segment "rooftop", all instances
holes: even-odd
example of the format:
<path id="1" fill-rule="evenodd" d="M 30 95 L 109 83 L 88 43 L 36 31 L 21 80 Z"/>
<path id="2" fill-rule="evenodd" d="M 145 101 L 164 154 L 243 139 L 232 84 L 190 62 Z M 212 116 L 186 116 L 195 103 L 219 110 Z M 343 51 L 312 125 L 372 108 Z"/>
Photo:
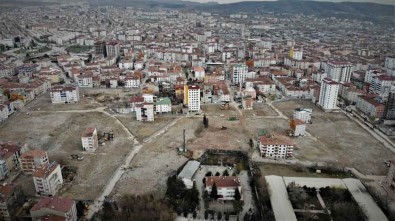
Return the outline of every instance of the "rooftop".
<path id="1" fill-rule="evenodd" d="M 53 196 L 54 197 L 44 197 L 39 200 L 31 209 L 31 211 L 36 211 L 47 208 L 47 209 L 51 209 L 56 211 L 65 212 L 69 211 L 72 206 L 74 205 L 74 201 L 70 199 Z"/>
<path id="2" fill-rule="evenodd" d="M 207 186 L 211 186 L 215 183 L 218 188 L 235 188 L 241 186 L 240 182 L 240 178 L 236 176 L 210 176 L 205 178 L 206 180 L 205 185 Z"/>

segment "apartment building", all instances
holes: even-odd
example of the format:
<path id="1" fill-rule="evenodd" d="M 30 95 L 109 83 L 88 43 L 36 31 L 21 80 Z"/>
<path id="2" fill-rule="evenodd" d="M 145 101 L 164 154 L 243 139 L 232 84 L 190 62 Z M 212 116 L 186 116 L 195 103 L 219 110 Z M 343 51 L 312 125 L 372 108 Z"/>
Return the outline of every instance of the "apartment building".
<path id="1" fill-rule="evenodd" d="M 53 162 L 53 163 L 45 165 L 42 167 L 35 170 L 32 175 L 36 191 L 37 194 L 41 195 L 54 196 L 62 186 L 63 182 L 60 165 L 55 162 Z"/>
<path id="2" fill-rule="evenodd" d="M 384 117 L 385 105 L 376 101 L 374 97 L 367 96 L 363 95 L 359 95 L 356 104 L 356 108 L 363 113 L 369 117 L 378 118 Z"/>
<path id="3" fill-rule="evenodd" d="M 200 112 L 200 103 L 201 101 L 200 90 L 199 86 L 195 85 L 184 85 L 184 106 L 185 104 L 188 108 L 188 111 L 191 112 Z"/>
<path id="4" fill-rule="evenodd" d="M 318 104 L 325 110 L 330 110 L 337 109 L 337 100 L 339 89 L 339 83 L 336 82 L 328 78 L 324 78 L 321 83 L 320 93 L 319 100 Z"/>
<path id="5" fill-rule="evenodd" d="M 79 100 L 79 91 L 78 87 L 70 86 L 55 86 L 50 90 L 50 94 L 52 103 L 77 103 Z"/>
<path id="6" fill-rule="evenodd" d="M 15 213 L 16 215 L 17 209 L 18 207 L 17 202 L 21 196 L 21 192 L 18 188 L 18 187 L 12 184 L 4 184 L 0 186 L 0 220 L 5 221 L 12 221 L 16 220 Z"/>
<path id="7" fill-rule="evenodd" d="M 293 119 L 298 119 L 305 123 L 311 123 L 311 119 L 312 109 L 306 109 L 300 108 L 296 108 L 293 113 Z"/>
<path id="8" fill-rule="evenodd" d="M 137 104 L 135 108 L 136 113 L 136 117 L 137 121 L 154 121 L 154 105 L 149 103 L 144 103 L 142 104 Z"/>
<path id="9" fill-rule="evenodd" d="M 292 132 L 292 136 L 296 136 L 294 137 L 300 136 L 304 136 L 306 131 L 306 126 L 305 122 L 302 121 L 298 119 L 293 119 L 291 120 L 290 121 L 290 127 L 293 133 Z"/>
<path id="10" fill-rule="evenodd" d="M 395 76 L 379 75 L 381 76 L 375 76 L 371 78 L 369 91 L 378 95 L 382 98 L 385 99 L 387 99 L 389 95 L 391 88 L 391 87 L 395 85 Z"/>
<path id="11" fill-rule="evenodd" d="M 90 127 L 88 129 L 87 127 L 83 133 L 82 133 L 81 137 L 82 147 L 84 151 L 95 151 L 98 147 L 98 137 L 96 128 Z"/>
<path id="12" fill-rule="evenodd" d="M 171 101 L 170 98 L 166 97 L 162 98 L 159 98 L 155 103 L 155 112 L 158 113 L 167 113 L 172 111 Z"/>
<path id="13" fill-rule="evenodd" d="M 328 77 L 335 81 L 343 83 L 350 82 L 351 76 L 353 72 L 353 67 L 352 63 L 348 62 L 334 61 L 329 61 L 325 63 L 324 68 L 325 72 L 327 73 Z"/>
<path id="14" fill-rule="evenodd" d="M 302 60 L 303 56 L 303 50 L 301 49 L 297 49 L 292 46 L 290 51 L 289 56 L 291 59 L 298 60 Z"/>
<path id="15" fill-rule="evenodd" d="M 120 44 L 118 42 L 112 41 L 113 42 L 108 42 L 106 45 L 106 56 L 109 57 L 119 57 L 120 55 Z"/>
<path id="16" fill-rule="evenodd" d="M 204 79 L 205 75 L 205 69 L 203 67 L 197 66 L 198 67 L 193 67 L 193 71 L 194 75 L 195 78 L 200 80 Z"/>
<path id="17" fill-rule="evenodd" d="M 4 180 L 5 179 L 9 176 L 9 172 L 8 167 L 6 161 L 2 160 L 0 160 L 0 180 Z"/>
<path id="18" fill-rule="evenodd" d="M 49 220 L 54 220 L 59 221 L 57 220 L 68 221 L 77 221 L 77 214 L 76 205 L 74 200 L 53 196 L 51 197 L 44 197 L 38 200 L 38 201 L 30 210 L 30 214 L 32 218 L 32 221 L 40 221 L 45 220 L 46 217 L 53 218 Z"/>
<path id="19" fill-rule="evenodd" d="M 2 122 L 6 120 L 8 118 L 9 114 L 8 107 L 5 105 L 0 104 L 0 122 Z"/>
<path id="20" fill-rule="evenodd" d="M 127 88 L 136 88 L 140 87 L 140 78 L 136 76 L 127 76 L 124 81 L 125 85 L 123 85 Z"/>
<path id="21" fill-rule="evenodd" d="M 25 173 L 29 174 L 34 172 L 36 169 L 44 166 L 48 164 L 49 164 L 48 156 L 46 151 L 40 150 L 31 150 L 26 152 L 21 155 L 20 160 L 21 170 Z"/>
<path id="22" fill-rule="evenodd" d="M 245 81 L 248 70 L 248 67 L 244 64 L 235 64 L 232 68 L 232 75 L 231 77 L 232 83 L 237 84 L 243 84 Z"/>
<path id="23" fill-rule="evenodd" d="M 208 176 L 210 177 L 205 177 L 205 190 L 210 194 L 212 190 L 212 185 L 213 187 L 214 183 L 217 188 L 218 198 L 218 200 L 234 200 L 234 199 L 236 188 L 239 190 L 240 194 L 242 194 L 242 188 L 240 180 L 240 178 L 236 176 Z"/>
<path id="24" fill-rule="evenodd" d="M 277 159 L 282 158 L 282 159 L 292 157 L 293 155 L 294 144 L 288 139 L 286 137 L 280 136 L 272 136 L 263 135 L 265 136 L 260 136 L 258 139 L 258 147 L 260 151 L 262 157 Z"/>
<path id="25" fill-rule="evenodd" d="M 0 143 L 0 159 L 4 160 L 6 163 L 8 170 L 11 172 L 15 170 L 19 170 L 20 168 L 20 163 L 19 159 L 24 149 L 24 146 L 22 146 L 12 143 Z"/>

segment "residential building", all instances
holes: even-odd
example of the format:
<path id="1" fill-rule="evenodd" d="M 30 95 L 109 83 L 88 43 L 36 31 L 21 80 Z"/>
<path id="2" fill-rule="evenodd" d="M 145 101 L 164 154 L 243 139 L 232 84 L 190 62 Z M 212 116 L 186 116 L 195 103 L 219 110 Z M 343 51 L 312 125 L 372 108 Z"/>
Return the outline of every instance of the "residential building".
<path id="1" fill-rule="evenodd" d="M 200 163 L 199 161 L 191 160 L 186 164 L 178 175 L 177 177 L 181 179 L 184 183 L 187 189 L 191 189 L 193 186 L 194 182 L 194 178 L 193 178 L 200 165 Z"/>
<path id="2" fill-rule="evenodd" d="M 49 164 L 48 156 L 46 151 L 40 150 L 31 150 L 26 152 L 21 155 L 20 160 L 21 170 L 25 173 L 33 173 L 36 169 L 44 166 L 45 165 Z"/>
<path id="3" fill-rule="evenodd" d="M 155 103 L 155 112 L 158 113 L 167 113 L 172 111 L 171 101 L 170 98 L 166 97 L 162 98 L 159 98 Z"/>
<path id="4" fill-rule="evenodd" d="M 129 101 L 130 106 L 131 110 L 131 112 L 135 112 L 136 110 L 137 105 L 143 104 L 144 102 L 144 98 L 141 96 L 134 96 L 130 98 Z"/>
<path id="5" fill-rule="evenodd" d="M 78 87 L 70 86 L 55 86 L 50 90 L 50 94 L 52 103 L 77 103 L 79 100 L 79 91 Z"/>
<path id="6" fill-rule="evenodd" d="M 136 117 L 137 121 L 154 121 L 154 105 L 149 103 L 142 103 L 144 104 L 140 104 L 136 105 L 135 109 L 136 113 Z"/>
<path id="7" fill-rule="evenodd" d="M 61 187 L 63 183 L 63 180 L 60 165 L 55 162 L 53 162 L 53 163 L 45 165 L 43 167 L 36 169 L 36 170 L 33 174 L 33 179 L 36 191 L 37 194 L 41 195 L 54 196 L 58 192 Z"/>
<path id="8" fill-rule="evenodd" d="M 296 108 L 293 113 L 293 119 L 298 119 L 305 123 L 311 123 L 311 119 L 312 109 L 306 109 L 300 108 Z"/>
<path id="9" fill-rule="evenodd" d="M 93 86 L 93 74 L 88 72 L 89 73 L 86 73 L 78 75 L 75 76 L 75 79 L 78 84 L 79 88 L 80 87 L 92 88 Z"/>
<path id="10" fill-rule="evenodd" d="M 217 188 L 218 200 L 234 200 L 234 199 L 236 188 L 238 189 L 240 194 L 242 194 L 242 188 L 240 180 L 240 178 L 236 176 L 208 176 L 210 177 L 205 177 L 205 190 L 208 192 L 209 196 L 212 190 L 212 185 L 213 187 L 214 183 Z"/>
<path id="11" fill-rule="evenodd" d="M 356 108 L 367 116 L 370 117 L 375 118 L 379 118 L 383 117 L 385 109 L 385 105 L 376 101 L 374 97 L 367 96 L 363 95 L 359 95 L 356 104 Z"/>
<path id="12" fill-rule="evenodd" d="M 291 134 L 296 137 L 299 136 L 304 136 L 306 131 L 306 123 L 301 120 L 297 119 L 294 119 L 290 120 L 290 127 L 293 133 Z"/>
<path id="13" fill-rule="evenodd" d="M 109 57 L 119 57 L 120 55 L 120 46 L 118 42 L 112 41 L 113 42 L 108 42 L 106 45 L 106 56 Z"/>
<path id="14" fill-rule="evenodd" d="M 8 117 L 9 116 L 8 107 L 5 105 L 0 104 L 0 122 L 1 122 L 5 121 Z"/>
<path id="15" fill-rule="evenodd" d="M 351 76 L 353 72 L 353 67 L 352 63 L 348 62 L 333 61 L 329 61 L 325 63 L 325 71 L 328 75 L 328 77 L 335 81 L 343 83 L 350 82 Z"/>
<path id="16" fill-rule="evenodd" d="M 390 91 L 389 96 L 387 100 L 384 116 L 385 119 L 390 120 L 395 120 L 395 87 L 392 87 L 394 88 Z"/>
<path id="17" fill-rule="evenodd" d="M 44 197 L 38 200 L 38 201 L 30 210 L 30 214 L 33 221 L 41 221 L 43 217 L 50 216 L 55 217 L 55 220 L 70 221 L 77 221 L 77 214 L 76 205 L 74 200 L 53 196 L 51 197 Z"/>
<path id="18" fill-rule="evenodd" d="M 337 102 L 337 98 L 339 90 L 339 83 L 336 82 L 328 78 L 324 78 L 321 83 L 320 93 L 319 97 L 319 101 L 318 104 L 325 110 L 332 110 L 337 108 L 336 106 Z"/>
<path id="19" fill-rule="evenodd" d="M 302 60 L 303 56 L 303 50 L 301 49 L 296 49 L 292 46 L 289 54 L 290 58 L 296 60 Z"/>
<path id="20" fill-rule="evenodd" d="M 124 81 L 126 89 L 127 88 L 136 88 L 140 87 L 140 78 L 136 76 L 127 76 Z"/>
<path id="21" fill-rule="evenodd" d="M 195 78 L 200 80 L 204 79 L 205 75 L 205 71 L 203 67 L 197 66 L 198 67 L 193 67 L 194 76 Z"/>
<path id="22" fill-rule="evenodd" d="M 200 98 L 201 100 L 200 94 L 200 90 L 199 86 L 195 85 L 184 85 L 184 106 L 185 104 L 188 108 L 188 111 L 191 112 L 200 112 Z"/>
<path id="23" fill-rule="evenodd" d="M 386 180 L 387 185 L 389 186 L 393 193 L 395 190 L 395 159 L 392 159 L 387 175 Z"/>
<path id="24" fill-rule="evenodd" d="M 282 158 L 288 158 L 293 156 L 293 153 L 294 145 L 290 140 L 283 136 L 263 135 L 265 136 L 262 136 L 258 137 L 258 147 L 260 151 L 261 157 L 271 158 L 275 159 Z"/>
<path id="25" fill-rule="evenodd" d="M 24 147 L 13 143 L 0 143 L 0 159 L 6 161 L 7 167 L 10 172 L 15 170 L 19 170 L 20 168 L 20 163 L 19 159 L 21 154 L 23 153 Z"/>
<path id="26" fill-rule="evenodd" d="M 89 127 L 85 129 L 81 136 L 82 147 L 84 151 L 95 151 L 98 147 L 98 137 L 96 128 L 90 127 Z"/>
<path id="27" fill-rule="evenodd" d="M 21 193 L 22 193 L 18 187 L 13 184 L 2 184 L 4 185 L 0 185 L 0 220 L 5 221 L 12 221 L 16 220 L 15 214 L 17 213 L 18 206 L 19 202 L 21 199 Z"/>
<path id="28" fill-rule="evenodd" d="M 385 100 L 386 99 L 388 98 L 390 91 L 392 86 L 395 86 L 395 76 L 379 75 L 381 76 L 373 76 L 371 79 L 369 91 L 378 95 Z"/>
<path id="29" fill-rule="evenodd" d="M 2 160 L 0 160 L 0 180 L 3 180 L 9 176 L 9 172 L 8 167 L 6 161 Z"/>
<path id="30" fill-rule="evenodd" d="M 231 77 L 232 83 L 237 84 L 243 84 L 245 81 L 248 70 L 248 67 L 244 64 L 235 64 L 232 68 L 232 75 Z"/>

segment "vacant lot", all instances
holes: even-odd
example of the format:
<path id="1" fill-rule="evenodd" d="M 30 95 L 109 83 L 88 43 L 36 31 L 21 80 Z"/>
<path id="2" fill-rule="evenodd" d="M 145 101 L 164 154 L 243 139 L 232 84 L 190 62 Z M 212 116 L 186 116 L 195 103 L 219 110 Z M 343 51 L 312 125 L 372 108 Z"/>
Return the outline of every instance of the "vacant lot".
<path id="1" fill-rule="evenodd" d="M 127 115 L 123 116 L 117 116 L 117 117 L 129 130 L 133 135 L 135 135 L 140 142 L 144 139 L 152 135 L 159 130 L 164 127 L 172 121 L 176 119 L 178 117 L 173 117 L 156 115 L 155 117 L 155 121 L 153 122 L 143 122 L 137 121 L 134 115 Z"/>
<path id="2" fill-rule="evenodd" d="M 50 161 L 58 161 L 78 168 L 78 174 L 70 188 L 62 191 L 62 195 L 70 197 L 74 199 L 94 199 L 102 189 L 108 179 L 123 160 L 125 155 L 132 147 L 132 142 L 128 140 L 126 132 L 117 124 L 113 118 L 99 112 L 83 113 L 68 113 L 46 112 L 32 112 L 31 116 L 20 114 L 14 117 L 12 121 L 6 121 L 0 125 L 0 136 L 2 140 L 26 142 L 32 148 L 42 149 L 48 151 Z M 97 128 L 99 132 L 109 128 L 113 129 L 116 138 L 111 142 L 107 142 L 105 146 L 100 146 L 96 152 L 92 153 L 82 152 L 80 136 L 84 129 L 91 126 Z M 84 161 L 77 161 L 71 160 L 70 154 L 78 154 L 84 156 Z"/>
<path id="3" fill-rule="evenodd" d="M 312 118 L 313 124 L 307 126 L 307 130 L 312 136 L 294 139 L 300 148 L 296 152 L 298 158 L 313 161 L 330 161 L 340 166 L 347 166 L 355 168 L 363 173 L 370 174 L 378 174 L 382 175 L 387 173 L 387 168 L 382 160 L 391 158 L 395 155 L 361 127 L 341 113 L 325 113 L 319 109 L 310 102 L 306 101 L 292 100 L 293 101 L 278 102 L 274 104 L 279 110 L 283 112 L 286 116 L 291 117 L 294 109 L 300 107 L 313 109 Z M 281 123 L 278 121 L 270 123 L 274 124 L 283 128 L 287 127 L 286 122 Z"/>
<path id="4" fill-rule="evenodd" d="M 238 114 L 237 110 L 230 106 L 225 110 L 226 109 L 222 110 L 221 107 L 221 105 L 215 105 L 212 104 L 208 105 L 203 105 L 202 104 L 201 109 L 206 115 L 207 116 L 222 116 L 226 117 L 237 116 Z"/>
<path id="5" fill-rule="evenodd" d="M 179 155 L 178 154 L 176 149 L 182 145 L 183 139 L 183 128 L 186 127 L 187 148 L 189 148 L 190 139 L 195 138 L 195 130 L 200 122 L 200 120 L 192 118 L 184 118 L 179 120 L 176 124 L 171 127 L 164 133 L 149 143 L 144 144 L 144 146 L 134 159 L 125 173 L 117 184 L 112 194 L 117 198 L 123 194 L 135 194 L 140 195 L 146 193 L 150 193 L 153 191 L 161 197 L 165 194 L 167 177 L 174 172 L 183 164 L 188 160 L 184 157 Z"/>
<path id="6" fill-rule="evenodd" d="M 253 110 L 242 110 L 245 116 L 249 117 L 254 116 L 278 116 L 278 114 L 268 105 L 264 103 L 255 103 L 253 106 Z"/>

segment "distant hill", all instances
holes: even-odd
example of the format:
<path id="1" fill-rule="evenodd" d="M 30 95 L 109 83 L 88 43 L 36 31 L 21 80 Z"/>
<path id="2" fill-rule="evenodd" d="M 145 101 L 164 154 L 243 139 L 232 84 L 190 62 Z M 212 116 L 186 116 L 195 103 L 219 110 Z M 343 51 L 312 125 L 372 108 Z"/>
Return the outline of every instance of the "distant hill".
<path id="1" fill-rule="evenodd" d="M 341 2 L 337 3 L 333 2 L 294 0 L 279 0 L 281 1 L 253 2 L 255 1 L 245 2 L 206 6 L 203 3 L 199 8 L 201 10 L 224 14 L 228 14 L 240 12 L 251 14 L 279 13 L 314 15 L 318 17 L 331 17 L 366 20 L 377 22 L 394 22 L 395 18 L 395 6 L 371 3 L 363 2 Z"/>

